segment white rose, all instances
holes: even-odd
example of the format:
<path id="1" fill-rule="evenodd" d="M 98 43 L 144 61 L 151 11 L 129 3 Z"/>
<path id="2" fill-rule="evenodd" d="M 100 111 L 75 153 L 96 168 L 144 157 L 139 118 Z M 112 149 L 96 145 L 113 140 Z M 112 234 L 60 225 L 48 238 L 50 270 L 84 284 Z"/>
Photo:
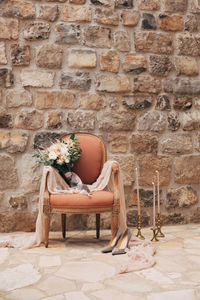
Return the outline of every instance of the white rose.
<path id="1" fill-rule="evenodd" d="M 65 160 L 65 163 L 69 163 L 69 159 L 67 157 Z"/>
<path id="2" fill-rule="evenodd" d="M 55 160 L 57 158 L 57 154 L 53 151 L 52 150 L 49 154 L 49 158 Z"/>

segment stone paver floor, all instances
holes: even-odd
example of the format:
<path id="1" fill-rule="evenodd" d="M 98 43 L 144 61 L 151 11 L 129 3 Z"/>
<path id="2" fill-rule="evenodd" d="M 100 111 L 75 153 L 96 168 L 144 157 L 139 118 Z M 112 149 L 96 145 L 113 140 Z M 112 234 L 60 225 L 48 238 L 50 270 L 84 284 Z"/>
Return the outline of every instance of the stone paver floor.
<path id="1" fill-rule="evenodd" d="M 101 248 L 109 242 L 110 235 L 110 231 L 106 230 L 101 230 L 101 237 L 99 241 L 95 239 L 95 231 L 75 232 L 67 232 L 67 238 L 64 242 L 61 237 L 61 233 L 51 233 L 49 248 L 47 249 L 43 246 L 36 248 L 25 250 L 0 248 L 0 300 L 4 299 L 9 300 L 35 300 L 39 299 L 52 300 L 87 300 L 91 299 L 95 300 L 144 300 L 195 300 L 200 299 L 200 224 L 190 224 L 164 227 L 162 231 L 166 234 L 165 238 L 154 244 L 156 248 L 156 264 L 153 268 L 141 271 L 124 274 L 117 274 L 121 264 L 127 260 L 127 255 L 115 256 L 108 254 L 101 254 Z M 150 238 L 152 233 L 149 228 L 144 228 L 143 233 L 147 239 Z M 133 230 L 134 235 L 137 230 Z"/>

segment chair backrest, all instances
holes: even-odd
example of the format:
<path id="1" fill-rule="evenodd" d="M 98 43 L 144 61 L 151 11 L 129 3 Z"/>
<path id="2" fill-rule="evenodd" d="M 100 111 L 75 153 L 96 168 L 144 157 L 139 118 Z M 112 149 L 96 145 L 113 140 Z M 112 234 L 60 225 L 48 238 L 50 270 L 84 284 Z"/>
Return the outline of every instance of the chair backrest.
<path id="1" fill-rule="evenodd" d="M 107 158 L 106 149 L 104 141 L 99 137 L 95 135 L 87 133 L 75 133 L 75 137 L 79 138 L 80 146 L 82 150 L 81 156 L 80 156 L 78 160 L 75 164 L 73 168 L 73 170 L 81 179 L 83 183 L 87 184 L 91 184 L 96 181 L 98 177 Z M 69 135 L 62 137 L 64 139 L 69 139 L 70 135 L 69 133 Z"/>

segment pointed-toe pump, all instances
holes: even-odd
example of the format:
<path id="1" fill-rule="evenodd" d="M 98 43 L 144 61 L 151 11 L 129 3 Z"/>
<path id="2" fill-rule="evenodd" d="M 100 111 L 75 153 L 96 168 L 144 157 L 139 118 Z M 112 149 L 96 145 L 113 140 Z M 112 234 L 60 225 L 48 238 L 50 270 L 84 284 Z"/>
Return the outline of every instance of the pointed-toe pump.
<path id="1" fill-rule="evenodd" d="M 104 247 L 101 251 L 103 253 L 107 253 L 112 252 L 112 251 L 117 244 L 119 240 L 123 233 L 121 229 L 122 228 L 118 228 L 116 232 L 113 236 L 108 245 Z"/>
<path id="2" fill-rule="evenodd" d="M 131 231 L 127 228 L 123 234 L 118 241 L 118 242 L 115 247 L 114 247 L 112 251 L 112 255 L 125 254 L 126 252 L 125 250 L 128 246 L 128 244 L 132 234 L 131 235 Z"/>

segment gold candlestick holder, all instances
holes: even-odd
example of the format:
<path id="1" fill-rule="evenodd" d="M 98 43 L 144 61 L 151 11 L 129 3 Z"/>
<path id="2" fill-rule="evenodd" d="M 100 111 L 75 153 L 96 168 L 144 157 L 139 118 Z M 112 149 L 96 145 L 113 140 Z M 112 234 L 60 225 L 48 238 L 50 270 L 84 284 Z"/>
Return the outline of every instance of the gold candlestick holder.
<path id="1" fill-rule="evenodd" d="M 155 228 L 151 228 L 151 229 L 153 232 L 153 238 L 151 240 L 152 242 L 156 242 L 160 240 L 157 239 L 157 234 L 156 233 L 157 229 Z"/>
<path id="2" fill-rule="evenodd" d="M 161 237 L 162 238 L 166 236 L 162 233 L 161 228 L 162 227 L 161 224 L 161 217 L 159 212 L 157 215 L 157 231 L 156 235 L 157 237 Z"/>
<path id="3" fill-rule="evenodd" d="M 138 215 L 138 220 L 137 227 L 138 231 L 136 237 L 138 237 L 140 239 L 144 240 L 145 239 L 141 232 L 141 215 Z"/>

